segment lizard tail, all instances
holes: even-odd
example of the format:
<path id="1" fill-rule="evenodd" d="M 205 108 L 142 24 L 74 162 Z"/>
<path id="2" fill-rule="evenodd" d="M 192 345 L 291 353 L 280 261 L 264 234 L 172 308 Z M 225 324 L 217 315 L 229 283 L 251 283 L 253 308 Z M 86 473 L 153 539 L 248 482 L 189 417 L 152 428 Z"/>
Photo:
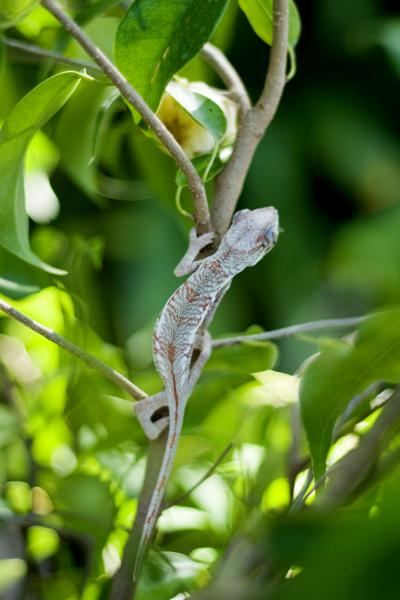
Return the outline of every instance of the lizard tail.
<path id="1" fill-rule="evenodd" d="M 180 432 L 182 425 L 182 419 L 175 419 L 170 424 L 165 452 L 157 479 L 147 510 L 147 512 L 142 531 L 134 566 L 133 579 L 135 581 L 138 575 L 139 569 L 143 561 L 144 555 L 150 540 L 160 512 L 162 502 L 170 473 L 172 469 L 173 463 L 175 456 Z"/>

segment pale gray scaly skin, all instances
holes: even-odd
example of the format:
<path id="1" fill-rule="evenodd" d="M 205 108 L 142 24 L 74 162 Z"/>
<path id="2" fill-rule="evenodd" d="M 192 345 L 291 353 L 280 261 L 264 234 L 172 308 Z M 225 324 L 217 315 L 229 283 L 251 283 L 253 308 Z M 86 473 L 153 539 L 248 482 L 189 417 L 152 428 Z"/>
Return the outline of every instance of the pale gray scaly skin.
<path id="1" fill-rule="evenodd" d="M 165 392 L 135 403 L 135 412 L 147 435 L 154 440 L 168 424 L 168 437 L 165 453 L 155 488 L 148 507 L 148 511 L 142 533 L 135 571 L 148 544 L 157 520 L 168 479 L 173 465 L 187 401 L 206 361 L 211 353 L 210 338 L 206 330 L 223 296 L 228 289 L 234 276 L 263 258 L 275 245 L 279 232 L 278 212 L 272 206 L 253 210 L 244 209 L 235 214 L 231 226 L 223 238 L 217 251 L 211 256 L 199 261 L 193 261 L 199 251 L 212 241 L 212 235 L 206 234 L 197 239 L 192 235 L 189 250 L 174 272 L 179 275 L 194 269 L 193 274 L 170 296 L 157 321 L 153 336 L 153 355 L 155 365 L 165 385 Z M 153 414 L 165 405 L 168 409 L 168 416 L 155 421 Z M 196 349 L 201 350 L 198 358 L 193 362 L 193 354 Z"/>

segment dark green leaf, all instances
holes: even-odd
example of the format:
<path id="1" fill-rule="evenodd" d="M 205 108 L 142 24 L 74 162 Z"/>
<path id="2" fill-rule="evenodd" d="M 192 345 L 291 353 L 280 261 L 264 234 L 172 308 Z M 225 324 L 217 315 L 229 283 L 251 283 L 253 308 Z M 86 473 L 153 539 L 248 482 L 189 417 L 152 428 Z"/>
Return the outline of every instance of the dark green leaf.
<path id="1" fill-rule="evenodd" d="M 324 473 L 326 459 L 332 439 L 333 428 L 337 419 L 353 397 L 359 394 L 374 382 L 382 380 L 391 383 L 400 383 L 400 309 L 372 316 L 363 323 L 353 344 L 347 343 L 335 344 L 322 350 L 321 354 L 307 367 L 302 378 L 300 389 L 301 414 L 312 458 L 315 478 L 319 477 Z"/>
<path id="2" fill-rule="evenodd" d="M 51 279 L 49 275 L 41 270 L 27 263 L 9 252 L 0 246 L 0 292 L 11 298 L 18 299 L 36 292 L 43 287 L 50 285 Z"/>
<path id="3" fill-rule="evenodd" d="M 79 73 L 71 72 L 64 72 L 49 79 L 37 86 L 18 103 L 6 120 L 0 133 L 0 245 L 8 251 L 30 264 L 51 273 L 61 274 L 64 273 L 47 265 L 36 256 L 30 248 L 28 219 L 25 208 L 25 198 L 23 180 L 23 163 L 26 150 L 33 136 L 65 103 L 78 86 L 81 77 Z"/>
<path id="4" fill-rule="evenodd" d="M 163 0 L 136 0 L 128 10 L 118 29 L 115 44 L 115 59 L 118 66 L 130 82 L 143 97 L 153 110 L 157 109 L 163 93 L 169 81 L 185 64 L 199 52 L 204 43 L 208 41 L 227 5 L 228 0 L 171 0 L 167 3 Z"/>
<path id="5" fill-rule="evenodd" d="M 273 32 L 273 23 L 272 19 L 273 13 L 273 0 L 239 0 L 239 4 L 241 8 L 246 15 L 255 33 L 267 44 L 271 45 Z M 299 40 L 301 29 L 301 24 L 299 14 L 296 6 L 293 0 L 289 0 L 289 45 L 294 47 Z"/>

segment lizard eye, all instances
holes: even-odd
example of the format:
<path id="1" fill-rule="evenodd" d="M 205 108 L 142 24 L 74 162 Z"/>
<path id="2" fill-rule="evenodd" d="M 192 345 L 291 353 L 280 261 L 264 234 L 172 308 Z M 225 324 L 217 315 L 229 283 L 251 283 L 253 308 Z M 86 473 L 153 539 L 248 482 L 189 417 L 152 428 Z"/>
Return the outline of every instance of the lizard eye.
<path id="1" fill-rule="evenodd" d="M 264 232 L 263 235 L 262 245 L 265 247 L 269 247 L 273 245 L 275 243 L 276 239 L 276 234 L 275 230 L 273 226 L 268 226 Z"/>

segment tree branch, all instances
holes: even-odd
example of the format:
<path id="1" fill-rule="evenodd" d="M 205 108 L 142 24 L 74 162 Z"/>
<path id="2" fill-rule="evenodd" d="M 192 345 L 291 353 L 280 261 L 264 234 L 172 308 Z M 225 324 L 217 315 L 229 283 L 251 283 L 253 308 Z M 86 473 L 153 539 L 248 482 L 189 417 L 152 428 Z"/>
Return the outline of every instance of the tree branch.
<path id="1" fill-rule="evenodd" d="M 273 17 L 273 38 L 268 69 L 263 90 L 259 100 L 253 108 L 243 115 L 239 123 L 238 133 L 234 149 L 230 160 L 225 168 L 216 180 L 216 190 L 211 217 L 213 226 L 217 233 L 222 236 L 228 228 L 257 146 L 276 113 L 283 91 L 286 79 L 286 68 L 288 44 L 288 0 L 274 0 Z"/>
<path id="2" fill-rule="evenodd" d="M 86 352 L 49 328 L 46 327 L 30 318 L 13 307 L 0 298 L 0 310 L 12 318 L 68 352 L 77 358 L 89 367 L 97 371 L 127 392 L 135 399 L 143 399 L 147 397 L 147 394 L 123 375 L 110 367 L 94 356 Z"/>
<path id="3" fill-rule="evenodd" d="M 141 535 L 145 519 L 148 511 L 148 507 L 157 479 L 160 470 L 164 455 L 168 437 L 168 432 L 164 431 L 159 438 L 150 442 L 149 450 L 144 481 L 140 495 L 138 507 L 134 523 L 125 546 L 120 567 L 113 578 L 109 600 L 127 600 L 133 598 L 138 580 L 134 580 L 132 574 L 140 544 Z"/>
<path id="4" fill-rule="evenodd" d="M 197 230 L 200 234 L 211 230 L 209 209 L 204 185 L 196 170 L 177 141 L 165 126 L 150 108 L 137 91 L 133 88 L 122 74 L 110 60 L 91 40 L 73 19 L 62 10 L 55 0 L 41 0 L 41 4 L 55 17 L 76 40 L 80 45 L 93 59 L 103 72 L 113 83 L 130 105 L 134 107 L 155 135 L 166 148 L 174 159 L 178 167 L 182 170 L 186 177 L 193 197 Z"/>
<path id="5" fill-rule="evenodd" d="M 316 330 L 332 328 L 341 328 L 357 326 L 367 318 L 366 316 L 359 316 L 340 319 L 330 319 L 314 321 L 260 333 L 251 335 L 244 335 L 214 340 L 211 347 L 215 348 L 231 346 L 249 341 L 264 341 L 284 338 Z"/>
<path id="6" fill-rule="evenodd" d="M 222 51 L 211 43 L 207 43 L 202 47 L 201 55 L 214 70 L 228 89 L 229 89 L 234 99 L 240 105 L 241 114 L 245 114 L 251 107 L 251 102 L 245 86 L 242 80 L 236 70 Z"/>

